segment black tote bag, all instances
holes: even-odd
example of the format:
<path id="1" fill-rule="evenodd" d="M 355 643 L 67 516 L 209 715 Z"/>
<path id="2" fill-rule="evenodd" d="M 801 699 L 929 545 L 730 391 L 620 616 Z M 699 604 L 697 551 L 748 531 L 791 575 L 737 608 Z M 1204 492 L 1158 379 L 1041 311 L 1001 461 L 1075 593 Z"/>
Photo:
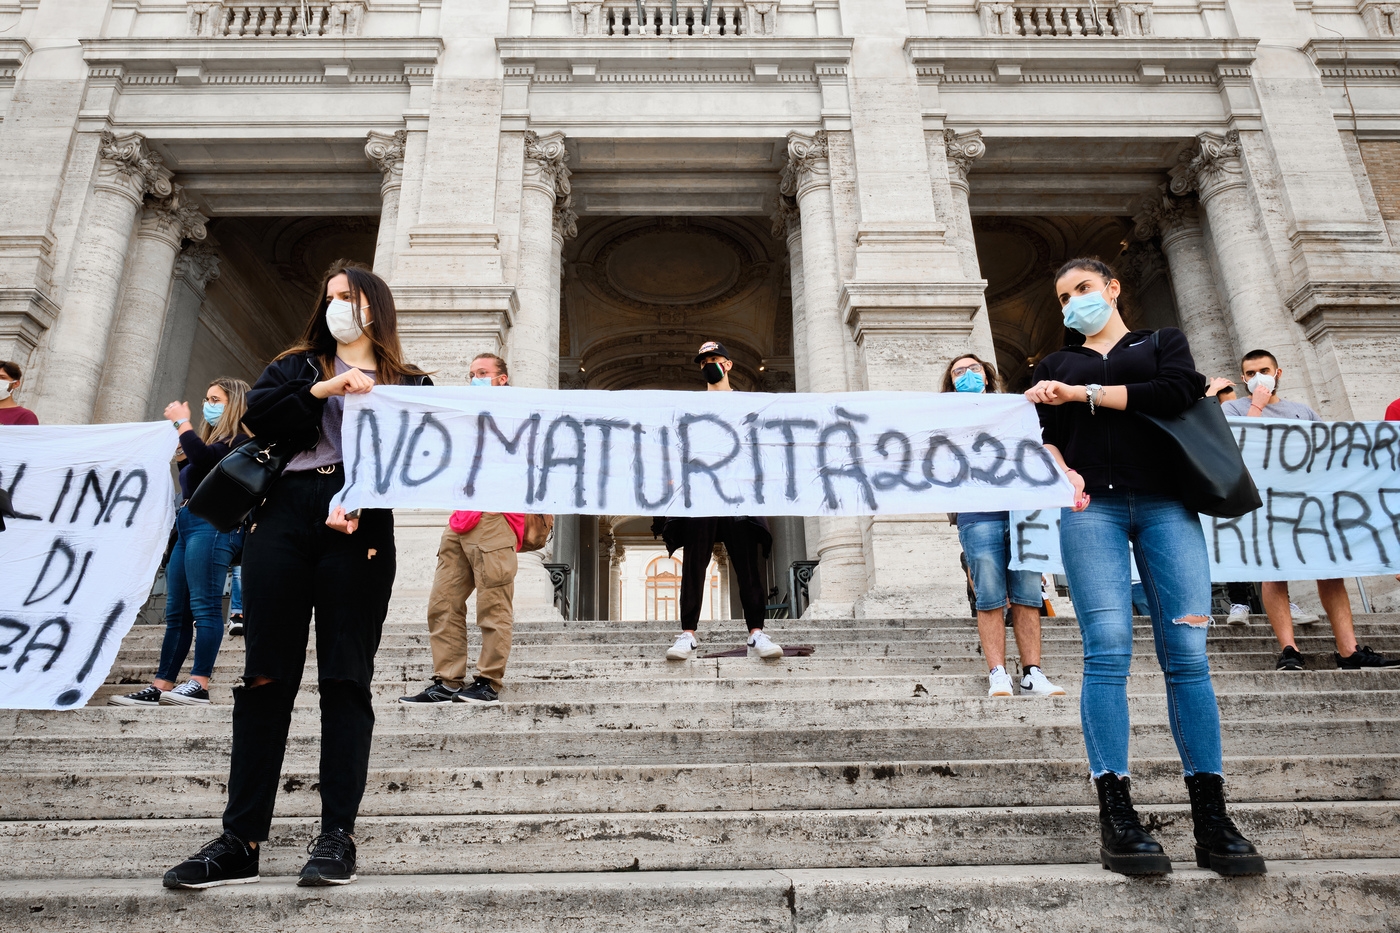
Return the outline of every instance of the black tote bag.
<path id="1" fill-rule="evenodd" d="M 295 452 L 289 445 L 252 439 L 246 442 L 226 455 L 205 477 L 189 499 L 187 506 L 191 513 L 203 519 L 222 533 L 228 533 L 239 527 L 255 507 L 263 501 Z"/>
<path id="2" fill-rule="evenodd" d="M 1256 486 L 1240 454 L 1236 439 L 1217 399 L 1204 396 L 1176 417 L 1163 417 L 1137 412 L 1138 416 L 1155 426 L 1164 446 L 1163 455 L 1177 478 L 1179 496 L 1187 507 L 1199 513 L 1222 518 L 1232 518 L 1244 515 L 1261 507 L 1262 501 Z M 1155 348 L 1157 340 L 1155 332 L 1152 337 Z"/>

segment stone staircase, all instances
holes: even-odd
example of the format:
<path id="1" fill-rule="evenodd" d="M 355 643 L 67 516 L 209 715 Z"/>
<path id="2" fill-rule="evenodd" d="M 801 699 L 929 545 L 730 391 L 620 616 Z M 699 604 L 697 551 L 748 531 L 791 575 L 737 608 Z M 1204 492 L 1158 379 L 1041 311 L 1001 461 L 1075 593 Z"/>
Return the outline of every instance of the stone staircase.
<path id="1" fill-rule="evenodd" d="M 345 889 L 294 888 L 319 811 L 314 656 L 295 712 L 283 786 L 259 884 L 185 893 L 162 890 L 160 874 L 218 832 L 230 740 L 231 687 L 242 667 L 242 641 L 226 639 L 208 708 L 129 709 L 98 705 L 152 676 L 163 628 L 136 626 L 93 706 L 68 712 L 5 712 L 0 741 L 0 929 L 53 931 L 476 929 L 496 931 L 697 929 L 822 931 L 969 930 L 1400 930 L 1400 671 L 1337 672 L 1325 624 L 1299 640 L 1315 669 L 1298 675 L 1273 672 L 1274 640 L 1260 617 L 1249 628 L 1213 627 L 1209 641 L 1225 731 L 1227 781 L 1236 820 L 1271 861 L 1267 877 L 1227 880 L 1193 867 L 1189 818 L 1147 623 L 1140 619 L 1131 693 L 1136 800 L 1179 869 L 1163 880 L 1127 880 L 1097 867 L 1095 805 L 1078 722 L 1080 642 L 1072 619 L 1045 619 L 1044 666 L 1069 697 L 990 699 L 972 620 L 791 620 L 772 624 L 776 641 L 814 646 L 813 656 L 772 662 L 725 657 L 667 664 L 672 622 L 520 622 L 502 706 L 402 707 L 395 698 L 422 687 L 430 668 L 421 599 L 395 597 L 378 661 L 376 745 L 358 833 L 361 881 Z M 1400 654 L 1400 615 L 1358 616 L 1361 642 Z M 704 626 L 702 652 L 739 647 L 743 626 L 736 622 Z"/>

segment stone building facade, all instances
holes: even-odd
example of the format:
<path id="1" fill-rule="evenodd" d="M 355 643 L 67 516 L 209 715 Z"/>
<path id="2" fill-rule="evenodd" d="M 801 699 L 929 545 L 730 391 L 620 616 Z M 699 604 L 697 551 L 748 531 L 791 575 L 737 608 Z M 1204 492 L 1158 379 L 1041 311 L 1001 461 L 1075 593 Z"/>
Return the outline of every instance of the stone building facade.
<path id="1" fill-rule="evenodd" d="M 507 356 L 515 385 L 570 388 L 695 388 L 690 356 L 703 338 L 721 338 L 735 354 L 738 387 L 770 391 L 935 390 L 949 358 L 968 349 L 996 359 L 1010 389 L 1025 387 L 1032 365 L 1062 339 L 1050 278 L 1059 261 L 1087 252 L 1119 265 L 1132 324 L 1183 327 L 1208 375 L 1232 374 L 1240 351 L 1266 346 L 1280 358 L 1284 392 L 1332 417 L 1378 418 L 1400 384 L 1400 12 L 1374 0 L 1168 0 L 1051 5 L 983 0 L 802 0 L 660 3 L 644 0 L 369 0 L 263 3 L 156 0 L 0 0 L 0 356 L 28 365 L 24 400 L 49 424 L 154 418 L 170 398 L 197 398 L 213 375 L 251 377 L 301 329 L 324 265 L 341 254 L 366 259 L 393 284 L 410 357 L 456 383 L 482 349 Z M 963 603 L 955 540 L 942 516 L 780 521 L 772 574 L 780 598 L 793 560 L 820 560 L 812 585 L 814 614 L 881 616 L 954 609 Z M 645 534 L 633 517 L 561 519 L 553 559 L 570 565 L 578 614 L 605 617 L 627 541 Z M 439 514 L 402 515 L 406 587 L 426 586 Z M 548 576 L 531 563 L 523 599 L 549 611 Z"/>

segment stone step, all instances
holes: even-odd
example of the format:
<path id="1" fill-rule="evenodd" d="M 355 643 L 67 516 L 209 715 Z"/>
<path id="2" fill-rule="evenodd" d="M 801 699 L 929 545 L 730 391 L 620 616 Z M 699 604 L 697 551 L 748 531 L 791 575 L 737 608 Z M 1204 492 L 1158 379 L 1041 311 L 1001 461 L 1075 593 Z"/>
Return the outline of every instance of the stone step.
<path id="1" fill-rule="evenodd" d="M 368 874 L 412 873 L 430 867 L 439 872 L 655 871 L 776 868 L 871 867 L 1087 862 L 1098 859 L 1097 807 L 1012 807 L 853 809 L 589 814 L 363 817 L 356 822 L 358 869 Z M 220 832 L 218 820 L 0 821 L 0 878 L 25 879 L 112 875 L 155 880 L 174 862 Z M 1356 801 L 1312 803 L 1234 803 L 1232 818 L 1268 859 L 1394 858 L 1400 855 L 1400 801 Z M 275 819 L 260 865 L 269 876 L 299 872 L 315 819 Z M 1181 803 L 1144 807 L 1141 814 L 1171 857 L 1185 860 L 1192 855 L 1190 808 Z"/>
<path id="2" fill-rule="evenodd" d="M 571 703 L 504 702 L 491 706 L 461 703 L 420 706 L 393 704 L 376 712 L 377 732 L 424 730 L 436 734 L 479 732 L 638 730 L 802 728 L 930 727 L 941 725 L 1078 725 L 1080 718 L 1078 697 L 946 697 L 931 695 L 920 697 L 865 699 L 737 699 L 671 702 L 650 701 Z M 107 741 L 144 736 L 184 736 L 195 739 L 231 730 L 232 706 L 95 707 L 56 711 L 17 711 L 0 721 L 0 736 L 59 736 Z M 1388 718 L 1400 715 L 1400 691 L 1360 691 L 1216 694 L 1221 716 L 1224 720 L 1300 720 Z M 1167 706 L 1165 695 L 1131 696 L 1128 709 L 1134 720 L 1165 720 Z M 319 733 L 319 709 L 300 706 L 293 715 L 293 733 Z"/>
<path id="3" fill-rule="evenodd" d="M 750 763 L 676 766 L 504 768 L 435 766 L 438 756 L 425 757 L 426 766 L 371 769 L 361 813 L 367 816 L 413 816 L 426 813 L 452 814 L 662 811 L 675 808 L 679 800 L 687 811 L 921 807 L 932 801 L 947 807 L 1080 806 L 1094 803 L 1083 758 L 1059 760 L 957 760 L 874 763 Z M 0 772 L 0 820 L 51 820 L 210 818 L 221 814 L 226 802 L 225 773 L 203 770 L 121 772 L 94 768 L 82 772 Z M 1232 757 L 1225 760 L 1230 800 L 1259 802 L 1400 799 L 1400 754 L 1342 756 Z M 1139 805 L 1179 803 L 1183 789 L 1180 761 L 1175 757 L 1133 759 L 1133 796 Z M 317 817 L 321 810 L 316 767 L 284 771 L 276 809 L 282 817 Z"/>
<path id="4" fill-rule="evenodd" d="M 610 765 L 820 761 L 1058 758 L 1075 759 L 1083 755 L 1083 739 L 1077 718 L 1050 724 L 972 725 L 848 728 L 789 728 L 775 721 L 750 729 L 600 729 L 583 733 L 559 731 L 546 741 L 538 731 L 495 732 L 499 720 L 481 720 L 483 731 L 436 732 L 425 724 L 400 731 L 376 729 L 371 762 L 376 768 L 398 767 L 443 759 L 478 766 Z M 207 763 L 212 773 L 226 774 L 231 737 L 227 728 L 210 728 L 203 736 L 151 735 L 86 738 L 23 736 L 0 739 L 0 758 L 6 771 L 52 771 L 58 761 L 79 775 L 97 767 L 111 771 L 186 770 L 192 760 Z M 1276 719 L 1223 722 L 1224 749 L 1238 755 L 1400 754 L 1400 718 L 1294 721 Z M 1176 754 L 1164 716 L 1132 725 L 1134 754 L 1157 758 Z M 291 734 L 287 750 L 288 767 L 306 767 L 320 759 L 319 734 Z"/>
<path id="5" fill-rule="evenodd" d="M 190 892 L 165 892 L 155 877 L 0 881 L 0 926 L 11 933 L 145 933 L 166 928 L 177 911 L 181 928 L 223 930 L 237 917 L 237 929 L 249 933 L 331 933 L 442 928 L 445 917 L 471 918 L 472 929 L 536 933 L 590 930 L 632 933 L 701 928 L 710 933 L 880 931 L 956 929 L 961 933 L 1003 933 L 1019 918 L 1033 918 L 1036 933 L 1160 933 L 1164 930 L 1305 930 L 1315 933 L 1393 930 L 1400 896 L 1400 859 L 1272 861 L 1266 876 L 1231 880 L 1183 861 L 1162 879 L 1127 880 L 1091 864 L 1070 864 L 681 872 L 362 876 L 355 884 L 340 888 L 298 888 L 290 877 L 265 877 L 261 883 Z"/>
<path id="6" fill-rule="evenodd" d="M 505 702 L 610 702 L 621 699 L 681 702 L 727 698 L 819 698 L 868 699 L 933 695 L 986 697 L 987 681 L 985 673 L 954 674 L 930 673 L 843 677 L 782 669 L 767 677 L 719 676 L 715 662 L 693 663 L 671 677 L 625 674 L 607 680 L 599 676 L 521 679 L 513 669 L 501 695 Z M 1274 693 L 1349 690 L 1400 690 L 1400 668 L 1362 671 L 1316 670 L 1283 673 L 1272 670 L 1211 672 L 1217 692 L 1259 692 Z M 372 684 L 376 705 L 396 705 L 398 697 L 418 693 L 428 678 L 412 680 L 379 680 Z M 1129 680 L 1131 694 L 1163 694 L 1165 687 L 1161 671 L 1138 668 Z M 209 685 L 213 705 L 229 704 L 237 672 L 224 672 Z M 133 692 L 135 683 L 108 683 L 98 688 L 91 705 L 105 706 L 110 696 Z M 1078 693 L 1082 678 L 1077 672 L 1053 672 L 1055 681 L 1073 695 Z M 297 704 L 315 705 L 318 683 L 313 676 L 303 680 Z M 756 675 L 768 668 L 749 668 Z M 693 670 L 697 676 L 684 676 Z"/>

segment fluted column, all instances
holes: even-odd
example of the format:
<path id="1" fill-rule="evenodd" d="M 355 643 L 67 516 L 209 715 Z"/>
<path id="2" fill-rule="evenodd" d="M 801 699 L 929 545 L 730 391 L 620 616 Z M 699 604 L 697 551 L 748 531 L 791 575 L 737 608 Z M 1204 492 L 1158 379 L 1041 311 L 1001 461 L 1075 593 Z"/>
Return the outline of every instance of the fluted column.
<path id="1" fill-rule="evenodd" d="M 804 359 L 796 361 L 796 369 L 807 372 L 808 391 L 847 391 L 851 385 L 846 366 L 848 333 L 839 309 L 840 278 L 831 195 L 831 175 L 825 130 L 810 136 L 796 132 L 788 134 L 788 162 L 782 171 L 780 193 L 795 199 L 800 218 L 801 273 L 803 278 Z M 820 517 L 817 521 L 817 558 L 820 562 L 812 581 L 813 598 L 806 615 L 850 617 L 856 600 L 865 590 L 866 576 L 863 537 L 858 518 Z"/>
<path id="2" fill-rule="evenodd" d="M 1136 237 L 1144 241 L 1159 235 L 1174 290 L 1180 324 L 1189 341 L 1198 371 L 1212 377 L 1223 376 L 1234 377 L 1237 371 L 1238 349 L 1232 338 L 1207 254 L 1195 199 L 1172 197 L 1166 184 L 1143 199 L 1140 211 L 1134 216 Z"/>
<path id="3" fill-rule="evenodd" d="M 381 214 L 373 266 L 375 273 L 387 281 L 391 280 L 393 272 L 401 190 L 402 190 L 407 130 L 400 130 L 390 135 L 372 131 L 368 135 L 365 151 L 367 158 L 377 166 L 382 173 L 381 200 Z"/>
<path id="4" fill-rule="evenodd" d="M 1239 134 L 1233 130 L 1224 136 L 1208 133 L 1200 133 L 1198 149 L 1171 170 L 1170 192 L 1178 197 L 1196 191 L 1205 210 L 1214 259 L 1215 277 L 1242 353 L 1261 347 L 1275 354 L 1282 369 L 1293 374 L 1295 389 L 1306 385 L 1306 372 L 1293 334 L 1291 318 L 1280 296 L 1266 249 L 1263 234 L 1248 198 Z"/>
<path id="5" fill-rule="evenodd" d="M 772 235 L 776 238 L 785 237 L 787 241 L 793 326 L 792 343 L 794 366 L 794 379 L 796 392 L 811 392 L 811 376 L 808 366 L 808 340 L 801 218 L 794 198 L 780 193 L 777 197 L 772 216 Z M 819 539 L 819 519 L 812 516 L 801 517 L 804 536 L 803 559 L 816 559 L 815 551 L 809 553 L 808 548 L 814 548 Z M 786 575 L 787 565 L 777 568 L 780 574 Z"/>
<path id="6" fill-rule="evenodd" d="M 162 335 L 154 385 L 148 399 L 144 418 L 150 420 L 158 417 L 169 402 L 184 398 L 191 356 L 207 285 L 219 275 L 219 257 L 216 249 L 206 241 L 189 245 L 180 254 L 175 263 L 173 282 Z"/>
<path id="7" fill-rule="evenodd" d="M 158 155 L 149 151 L 139 133 L 118 137 L 104 131 L 99 152 L 100 162 L 91 203 L 73 250 L 72 269 L 62 301 L 62 307 L 48 346 L 42 389 L 35 405 L 43 421 L 73 424 L 90 422 L 101 382 L 104 361 L 116 314 L 122 279 L 137 213 L 147 192 L 162 198 L 171 194 L 170 173 Z"/>
<path id="8" fill-rule="evenodd" d="M 530 387 L 555 388 L 558 383 L 558 343 L 559 295 L 558 274 L 563 235 L 556 236 L 556 206 L 567 210 L 570 188 L 567 150 L 564 145 L 564 134 L 557 131 L 543 136 L 526 131 L 524 170 L 520 212 L 519 258 L 516 290 L 520 306 L 510 334 L 510 363 L 512 384 Z"/>
<path id="9" fill-rule="evenodd" d="M 136 240 L 128 280 L 123 291 L 114 330 L 109 341 L 101 386 L 92 415 L 95 423 L 117 423 L 144 419 L 157 374 L 157 365 L 178 251 L 184 240 L 202 241 L 206 236 L 206 217 L 188 201 L 182 186 L 174 185 L 170 196 L 146 204 Z"/>
<path id="10" fill-rule="evenodd" d="M 959 255 L 964 275 L 971 280 L 981 279 L 970 210 L 970 185 L 968 173 L 973 163 L 987 152 L 980 130 L 960 132 L 945 127 L 943 138 L 948 184 L 948 206 L 944 211 L 939 191 L 935 191 L 935 202 L 949 223 L 949 238 Z M 988 310 L 984 294 L 973 320 L 969 350 L 984 359 L 995 361 L 996 357 Z M 938 172 L 933 172 L 935 188 L 939 183 Z M 931 167 L 937 163 L 930 158 Z"/>

